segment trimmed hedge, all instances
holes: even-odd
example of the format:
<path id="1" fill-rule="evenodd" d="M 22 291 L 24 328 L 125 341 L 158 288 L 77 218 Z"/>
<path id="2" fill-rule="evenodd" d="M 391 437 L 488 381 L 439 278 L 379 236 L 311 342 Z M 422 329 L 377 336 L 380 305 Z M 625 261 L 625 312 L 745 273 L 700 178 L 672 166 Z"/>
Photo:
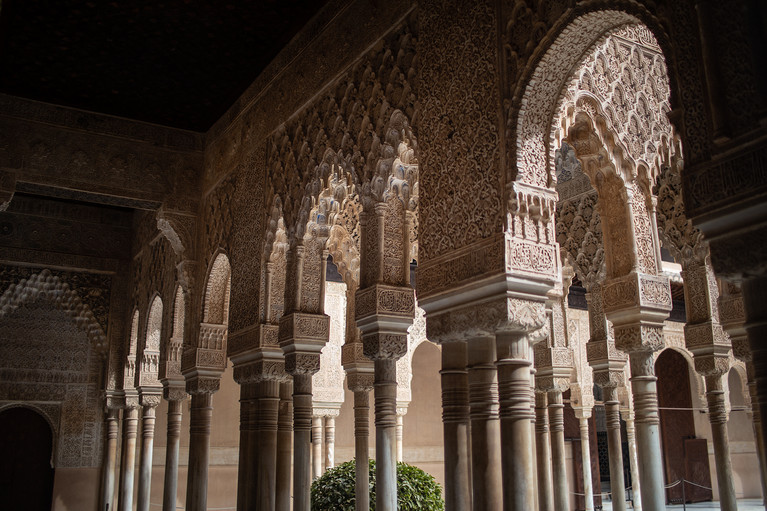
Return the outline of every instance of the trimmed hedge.
<path id="1" fill-rule="evenodd" d="M 313 482 L 311 488 L 311 511 L 355 511 L 355 459 L 326 471 L 324 475 Z M 444 503 L 441 493 L 441 488 L 434 478 L 419 468 L 403 463 L 397 463 L 397 475 L 398 509 L 402 511 L 418 511 L 422 510 L 437 511 L 444 511 Z M 369 480 L 370 510 L 375 511 L 376 488 L 375 471 L 375 460 L 369 460 Z"/>

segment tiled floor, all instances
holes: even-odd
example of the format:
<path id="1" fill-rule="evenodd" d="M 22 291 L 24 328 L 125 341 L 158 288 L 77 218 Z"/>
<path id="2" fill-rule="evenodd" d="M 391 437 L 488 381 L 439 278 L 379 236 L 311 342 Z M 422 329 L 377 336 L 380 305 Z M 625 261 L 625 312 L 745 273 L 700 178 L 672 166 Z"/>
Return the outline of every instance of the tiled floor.
<path id="1" fill-rule="evenodd" d="M 742 499 L 738 501 L 738 511 L 763 511 L 766 509 L 761 499 Z M 720 508 L 719 502 L 702 502 L 704 503 L 687 504 L 686 509 L 699 511 L 702 510 L 719 510 Z M 685 509 L 684 505 L 668 505 L 666 509 L 669 510 L 680 510 Z M 612 511 L 612 507 L 610 501 L 604 501 L 603 511 Z"/>

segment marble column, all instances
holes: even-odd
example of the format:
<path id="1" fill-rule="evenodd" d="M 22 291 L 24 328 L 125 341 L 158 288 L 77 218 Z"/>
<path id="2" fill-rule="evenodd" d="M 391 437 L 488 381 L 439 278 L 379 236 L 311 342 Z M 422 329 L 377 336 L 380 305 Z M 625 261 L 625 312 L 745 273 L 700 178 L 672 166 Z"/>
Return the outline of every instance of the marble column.
<path id="1" fill-rule="evenodd" d="M 115 483 L 115 466 L 117 454 L 117 448 L 119 424 L 119 409 L 115 407 L 107 407 L 105 417 L 104 452 L 102 470 L 102 479 L 100 503 L 100 509 L 107 511 L 113 511 L 113 507 Z"/>
<path id="2" fill-rule="evenodd" d="M 496 510 L 503 508 L 503 481 L 501 449 L 501 427 L 499 415 L 498 371 L 495 365 L 496 355 L 495 339 L 491 336 L 472 338 L 468 343 L 467 361 L 469 396 L 469 410 L 471 441 L 471 462 L 473 510 Z"/>
<path id="3" fill-rule="evenodd" d="M 590 338 L 586 346 L 588 360 L 593 369 L 594 383 L 602 389 L 607 426 L 608 450 L 610 473 L 610 487 L 613 509 L 617 511 L 626 511 L 625 487 L 620 426 L 620 405 L 617 388 L 624 385 L 625 379 L 624 373 L 627 356 L 617 349 L 603 307 L 602 284 L 591 281 L 586 296 L 588 307 L 590 330 Z"/>
<path id="4" fill-rule="evenodd" d="M 593 484 L 591 468 L 589 424 L 589 418 L 591 414 L 590 410 L 576 410 L 576 416 L 578 416 L 580 433 L 581 445 L 582 471 L 584 494 L 584 503 L 585 511 L 594 511 L 594 501 Z"/>
<path id="5" fill-rule="evenodd" d="M 615 511 L 626 511 L 625 488 L 620 417 L 620 403 L 616 386 L 608 385 L 602 385 L 607 429 L 609 464 L 610 471 L 611 495 L 612 506 Z"/>
<path id="6" fill-rule="evenodd" d="M 407 407 L 397 407 L 396 424 L 396 462 L 403 462 L 403 450 L 404 416 L 407 411 Z"/>
<path id="7" fill-rule="evenodd" d="M 564 407 L 561 389 L 556 389 L 548 392 L 548 406 L 550 427 L 552 462 L 552 468 L 554 495 L 554 507 L 558 510 L 565 510 L 569 508 L 569 492 L 567 478 L 567 467 L 565 450 L 564 427 Z"/>
<path id="8" fill-rule="evenodd" d="M 323 472 L 323 448 L 322 444 L 323 434 L 323 417 L 317 416 L 312 416 L 311 437 L 311 441 L 312 447 L 311 452 L 312 456 L 312 480 L 319 478 Z"/>
<path id="9" fill-rule="evenodd" d="M 293 417 L 292 396 L 292 381 L 280 383 L 280 396 L 278 418 L 277 443 L 276 478 L 276 511 L 289 511 L 291 504 L 291 467 L 293 456 L 292 446 L 293 442 L 292 421 Z"/>
<path id="10" fill-rule="evenodd" d="M 258 420 L 257 424 L 256 459 L 257 464 L 256 473 L 256 491 L 252 499 L 255 503 L 256 509 L 260 511 L 270 511 L 276 508 L 276 476 L 278 440 L 280 393 L 280 387 L 281 383 L 279 379 L 267 378 L 258 383 L 259 388 L 258 397 Z"/>
<path id="11" fill-rule="evenodd" d="M 156 415 L 156 408 L 159 404 L 161 398 L 160 395 L 141 395 L 142 415 L 142 435 L 138 485 L 137 500 L 136 511 L 149 511 L 150 505 L 153 447 Z"/>
<path id="12" fill-rule="evenodd" d="M 552 472 L 551 465 L 552 460 L 549 430 L 548 407 L 547 392 L 536 392 L 535 401 L 535 410 L 536 420 L 535 424 L 536 444 L 536 456 L 538 499 L 538 507 L 539 511 L 553 511 L 554 509 Z"/>
<path id="13" fill-rule="evenodd" d="M 136 443 L 138 419 L 138 403 L 137 398 L 126 398 L 127 402 L 126 407 L 123 412 L 123 432 L 121 454 L 120 485 L 120 491 L 118 505 L 118 511 L 133 511 L 133 505 L 134 476 L 135 466 Z"/>
<path id="14" fill-rule="evenodd" d="M 396 369 L 396 357 L 389 358 L 379 358 L 374 361 L 375 373 L 374 387 L 375 403 L 376 449 L 376 483 L 377 487 L 376 500 L 376 509 L 392 511 L 397 510 L 396 461 L 396 396 L 397 392 Z"/>
<path id="15" fill-rule="evenodd" d="M 626 412 L 624 419 L 626 426 L 628 448 L 632 485 L 631 485 L 633 501 L 633 509 L 636 511 L 642 511 L 641 488 L 641 482 L 639 474 L 639 468 L 637 456 L 636 437 L 635 433 L 634 416 L 633 411 L 629 409 Z"/>
<path id="16" fill-rule="evenodd" d="M 311 450 L 312 418 L 312 374 L 296 373 L 293 377 L 293 386 L 294 464 L 293 478 L 294 482 L 294 494 L 293 510 L 298 511 L 310 511 L 310 486 L 312 481 Z"/>
<path id="17" fill-rule="evenodd" d="M 335 441 L 335 416 L 331 415 L 325 416 L 324 431 L 325 435 L 324 440 L 324 463 L 323 461 L 324 471 L 334 467 Z"/>
<path id="18" fill-rule="evenodd" d="M 251 439 L 255 438 L 255 418 L 257 414 L 257 404 L 256 383 L 242 380 L 238 382 L 240 386 L 240 437 L 238 471 L 237 498 L 237 511 L 247 511 L 252 508 L 251 497 L 254 492 L 255 475 L 254 471 L 255 457 L 254 459 L 255 450 L 251 444 Z"/>
<path id="19" fill-rule="evenodd" d="M 707 262 L 707 257 L 701 255 L 697 257 L 688 257 L 682 260 L 682 276 L 684 280 L 685 292 L 689 304 L 686 308 L 685 341 L 687 347 L 692 353 L 696 371 L 705 378 L 709 417 L 712 430 L 712 441 L 714 448 L 716 471 L 721 508 L 726 511 L 735 511 L 737 507 L 732 475 L 727 427 L 727 415 L 721 378 L 729 372 L 730 340 L 719 322 L 718 303 L 719 293 L 713 269 Z"/>
<path id="20" fill-rule="evenodd" d="M 374 383 L 372 371 L 360 371 L 356 370 L 350 371 L 347 367 L 347 385 L 354 395 L 354 424 L 355 446 L 355 511 L 369 511 L 369 483 L 369 395 Z M 351 349 L 344 347 L 345 351 L 354 351 L 354 346 L 349 345 Z"/>
<path id="21" fill-rule="evenodd" d="M 533 451 L 531 427 L 530 376 L 532 349 L 528 335 L 522 331 L 498 331 L 496 336 L 498 392 L 499 396 L 499 413 L 501 425 L 502 469 L 503 507 L 505 511 L 525 511 L 533 509 L 535 497 L 535 484 L 533 470 Z M 499 505 L 489 509 L 500 509 Z"/>
<path id="22" fill-rule="evenodd" d="M 472 499 L 470 481 L 470 464 L 469 391 L 467 364 L 467 344 L 464 340 L 442 343 L 442 368 L 440 372 L 442 385 L 443 427 L 445 470 L 445 511 L 458 511 L 472 509 Z"/>
<path id="23" fill-rule="evenodd" d="M 198 391 L 191 391 L 192 396 L 190 418 L 190 438 L 186 501 L 186 511 L 205 511 L 207 504 L 207 492 L 209 457 L 210 431 L 212 418 L 212 392 Z"/>
<path id="24" fill-rule="evenodd" d="M 177 502 L 178 480 L 178 471 L 180 440 L 182 417 L 182 407 L 183 401 L 180 399 L 168 399 L 167 437 L 164 481 L 163 498 L 163 511 L 175 511 Z M 180 391 L 185 396 L 185 391 L 181 388 Z"/>
<path id="25" fill-rule="evenodd" d="M 631 381 L 634 405 L 638 454 L 640 465 L 641 495 L 644 509 L 651 511 L 665 510 L 664 474 L 661 453 L 659 419 L 657 395 L 657 378 L 654 374 L 654 366 L 653 351 L 633 351 L 629 354 L 632 376 Z M 619 335 L 616 327 L 616 340 Z"/>
<path id="26" fill-rule="evenodd" d="M 706 395 L 710 422 L 712 430 L 712 441 L 714 449 L 717 480 L 719 486 L 720 506 L 723 511 L 737 511 L 737 502 L 732 477 L 732 469 L 730 457 L 729 440 L 727 426 L 728 418 L 721 372 L 706 375 Z"/>

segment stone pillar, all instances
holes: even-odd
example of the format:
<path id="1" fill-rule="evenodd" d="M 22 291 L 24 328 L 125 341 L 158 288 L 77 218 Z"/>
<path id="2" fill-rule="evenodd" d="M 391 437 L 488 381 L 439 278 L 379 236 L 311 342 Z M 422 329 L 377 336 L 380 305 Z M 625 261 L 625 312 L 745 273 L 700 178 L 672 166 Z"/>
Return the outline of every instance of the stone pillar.
<path id="1" fill-rule="evenodd" d="M 375 284 L 356 292 L 356 321 L 361 334 L 365 356 L 374 361 L 375 422 L 376 428 L 376 509 L 380 511 L 394 511 L 397 507 L 396 467 L 396 416 L 397 394 L 396 361 L 407 353 L 407 329 L 412 323 L 415 312 L 414 292 L 411 287 Z M 382 218 L 378 225 L 383 229 Z"/>
<path id="2" fill-rule="evenodd" d="M 581 446 L 581 452 L 583 471 L 584 503 L 585 505 L 585 511 L 594 511 L 594 499 L 590 452 L 589 419 L 592 411 L 581 408 L 575 410 L 577 418 L 579 419 Z"/>
<path id="3" fill-rule="evenodd" d="M 121 453 L 120 486 L 120 491 L 118 505 L 118 511 L 133 511 L 133 495 L 135 463 L 136 443 L 138 416 L 138 402 L 137 397 L 126 397 L 126 407 L 123 412 L 123 433 Z"/>
<path id="4" fill-rule="evenodd" d="M 369 505 L 369 394 L 373 386 L 373 373 L 350 373 L 347 380 L 349 388 L 354 394 L 355 444 L 355 511 L 369 511 Z"/>
<path id="5" fill-rule="evenodd" d="M 557 389 L 548 392 L 548 406 L 551 438 L 552 465 L 554 496 L 554 507 L 558 510 L 564 510 L 569 508 L 569 494 L 567 478 L 564 431 L 564 406 L 561 390 Z"/>
<path id="6" fill-rule="evenodd" d="M 149 511 L 150 505 L 152 466 L 153 446 L 156 415 L 156 408 L 159 404 L 161 397 L 158 395 L 147 395 L 141 394 L 142 416 L 142 437 L 136 511 Z"/>
<path id="7" fill-rule="evenodd" d="M 256 509 L 266 511 L 275 509 L 276 503 L 276 480 L 278 429 L 281 379 L 279 375 L 284 369 L 281 363 L 277 374 L 273 374 L 268 377 L 261 373 L 264 379 L 259 383 L 258 405 L 257 440 L 256 444 L 257 454 L 257 482 L 255 496 Z"/>
<path id="8" fill-rule="evenodd" d="M 626 424 L 627 439 L 632 483 L 633 509 L 636 511 L 642 511 L 641 489 L 641 485 L 637 455 L 637 451 L 633 410 L 627 408 L 624 413 L 623 418 Z"/>
<path id="9" fill-rule="evenodd" d="M 586 295 L 588 306 L 590 329 L 590 338 L 586 346 L 588 360 L 593 369 L 594 383 L 602 388 L 607 425 L 608 447 L 612 503 L 614 511 L 626 511 L 625 488 L 620 430 L 620 403 L 618 399 L 617 387 L 624 385 L 624 372 L 626 355 L 616 348 L 603 308 L 602 285 L 593 281 L 589 286 L 589 290 Z"/>
<path id="10" fill-rule="evenodd" d="M 501 429 L 502 463 L 503 510 L 508 511 L 520 511 L 533 509 L 535 496 L 534 491 L 535 484 L 533 470 L 532 440 L 531 435 L 530 370 L 532 355 L 531 344 L 526 333 L 515 331 L 500 331 L 496 337 L 498 383 Z M 489 509 L 499 509 L 497 506 Z"/>
<path id="11" fill-rule="evenodd" d="M 728 511 L 737 510 L 737 505 L 732 476 L 727 428 L 727 414 L 721 376 L 728 374 L 729 365 L 730 340 L 719 323 L 718 302 L 718 290 L 713 270 L 705 261 L 705 257 L 684 259 L 682 275 L 689 304 L 686 308 L 685 341 L 687 347 L 693 354 L 695 369 L 705 378 L 709 417 L 711 425 L 721 509 Z"/>
<path id="12" fill-rule="evenodd" d="M 622 444 L 620 418 L 620 403 L 616 386 L 607 384 L 602 386 L 607 429 L 610 474 L 612 501 L 613 509 L 617 511 L 626 511 L 625 486 L 623 464 Z"/>
<path id="13" fill-rule="evenodd" d="M 732 469 L 730 457 L 729 442 L 727 427 L 728 415 L 722 381 L 722 373 L 718 373 L 706 375 L 706 392 L 709 414 L 709 420 L 711 424 L 717 476 L 717 481 L 719 486 L 720 502 L 721 509 L 728 511 L 737 511 L 736 497 L 732 479 Z"/>
<path id="14" fill-rule="evenodd" d="M 257 454 L 254 441 L 256 436 L 255 427 L 255 422 L 258 412 L 257 390 L 255 382 L 235 379 L 240 386 L 240 438 L 238 468 L 237 503 L 237 511 L 247 511 L 253 507 L 251 499 L 255 491 L 256 478 L 255 467 Z"/>
<path id="15" fill-rule="evenodd" d="M 100 510 L 113 511 L 113 507 L 115 483 L 115 465 L 117 454 L 117 444 L 119 425 L 119 409 L 114 407 L 107 407 L 105 416 L 104 441 L 104 452 L 102 470 L 102 478 L 100 504 Z"/>
<path id="16" fill-rule="evenodd" d="M 445 511 L 459 511 L 472 509 L 472 499 L 470 481 L 470 466 L 469 389 L 467 367 L 467 344 L 464 340 L 442 343 L 442 367 L 441 371 L 444 443 L 445 474 L 446 478 L 445 491 Z"/>
<path id="17" fill-rule="evenodd" d="M 718 304 L 720 323 L 730 337 L 734 356 L 746 364 L 747 380 L 751 405 L 750 415 L 752 420 L 755 440 L 759 462 L 763 497 L 763 502 L 767 507 L 767 459 L 765 455 L 764 438 L 761 425 L 761 421 L 752 352 L 749 343 L 748 335 L 745 329 L 745 312 L 742 293 L 739 287 L 722 279 L 719 283 L 719 292 Z"/>
<path id="18" fill-rule="evenodd" d="M 183 400 L 186 396 L 185 389 L 178 389 L 178 394 L 165 394 L 168 402 L 167 434 L 165 468 L 163 496 L 163 511 L 175 511 L 177 499 L 178 481 L 178 469 L 180 440 L 182 416 L 182 406 Z"/>
<path id="19" fill-rule="evenodd" d="M 290 511 L 291 499 L 291 467 L 293 456 L 292 446 L 293 442 L 293 417 L 292 396 L 293 390 L 291 381 L 280 383 L 280 397 L 278 419 L 276 477 L 276 511 Z"/>
<path id="20" fill-rule="evenodd" d="M 476 337 L 468 342 L 468 364 L 469 410 L 471 438 L 471 447 L 473 510 L 486 510 L 501 509 L 503 505 L 503 475 L 502 470 L 501 427 L 499 414 L 498 379 L 495 363 L 496 357 L 495 339 L 488 337 Z"/>
<path id="21" fill-rule="evenodd" d="M 312 416 L 311 429 L 311 441 L 312 447 L 311 451 L 312 465 L 312 480 L 319 478 L 323 472 L 323 448 L 322 444 L 323 434 L 323 417 L 314 415 L 316 416 Z"/>
<path id="22" fill-rule="evenodd" d="M 310 487 L 312 479 L 311 468 L 312 396 L 312 389 L 311 374 L 297 373 L 293 375 L 294 449 L 294 471 L 293 475 L 294 483 L 294 511 L 308 511 L 310 507 Z"/>
<path id="23" fill-rule="evenodd" d="M 397 407 L 396 424 L 396 462 L 403 462 L 403 438 L 404 416 L 407 411 L 407 407 Z"/>
<path id="24" fill-rule="evenodd" d="M 665 494 L 661 453 L 656 378 L 654 374 L 653 351 L 631 351 L 630 356 L 632 393 L 635 407 L 638 456 L 640 464 L 640 474 L 642 503 L 644 508 L 651 511 L 665 510 Z M 616 339 L 620 335 L 616 329 Z"/>
<path id="25" fill-rule="evenodd" d="M 324 444 L 324 470 L 326 470 L 334 467 L 335 441 L 335 416 L 329 414 L 325 419 L 324 429 L 325 433 Z"/>
<path id="26" fill-rule="evenodd" d="M 552 471 L 551 466 L 552 459 L 549 429 L 547 392 L 536 392 L 535 401 L 535 410 L 536 420 L 535 425 L 536 439 L 538 506 L 539 511 L 554 511 Z"/>
<path id="27" fill-rule="evenodd" d="M 209 459 L 210 432 L 212 417 L 212 402 L 213 392 L 200 389 L 192 389 L 186 387 L 192 396 L 190 416 L 190 438 L 186 501 L 186 510 L 191 511 L 205 511 L 207 504 L 207 490 Z M 218 379 L 215 379 L 215 389 L 218 390 Z"/>

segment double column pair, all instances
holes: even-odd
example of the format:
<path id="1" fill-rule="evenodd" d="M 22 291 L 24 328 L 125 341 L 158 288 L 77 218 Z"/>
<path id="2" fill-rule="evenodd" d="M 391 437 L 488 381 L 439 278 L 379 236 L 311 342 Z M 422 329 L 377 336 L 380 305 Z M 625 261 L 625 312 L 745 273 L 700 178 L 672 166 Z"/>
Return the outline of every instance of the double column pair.
<path id="1" fill-rule="evenodd" d="M 535 496 L 534 453 L 531 423 L 532 417 L 531 386 L 532 344 L 539 341 L 545 318 L 544 301 L 523 303 L 510 299 L 436 316 L 427 325 L 429 338 L 437 338 L 442 345 L 442 387 L 445 457 L 447 479 L 445 488 L 446 510 L 476 509 L 528 510 L 534 508 Z M 529 307 L 531 322 L 510 326 L 505 319 L 508 307 Z M 489 323 L 494 329 L 481 328 Z"/>

